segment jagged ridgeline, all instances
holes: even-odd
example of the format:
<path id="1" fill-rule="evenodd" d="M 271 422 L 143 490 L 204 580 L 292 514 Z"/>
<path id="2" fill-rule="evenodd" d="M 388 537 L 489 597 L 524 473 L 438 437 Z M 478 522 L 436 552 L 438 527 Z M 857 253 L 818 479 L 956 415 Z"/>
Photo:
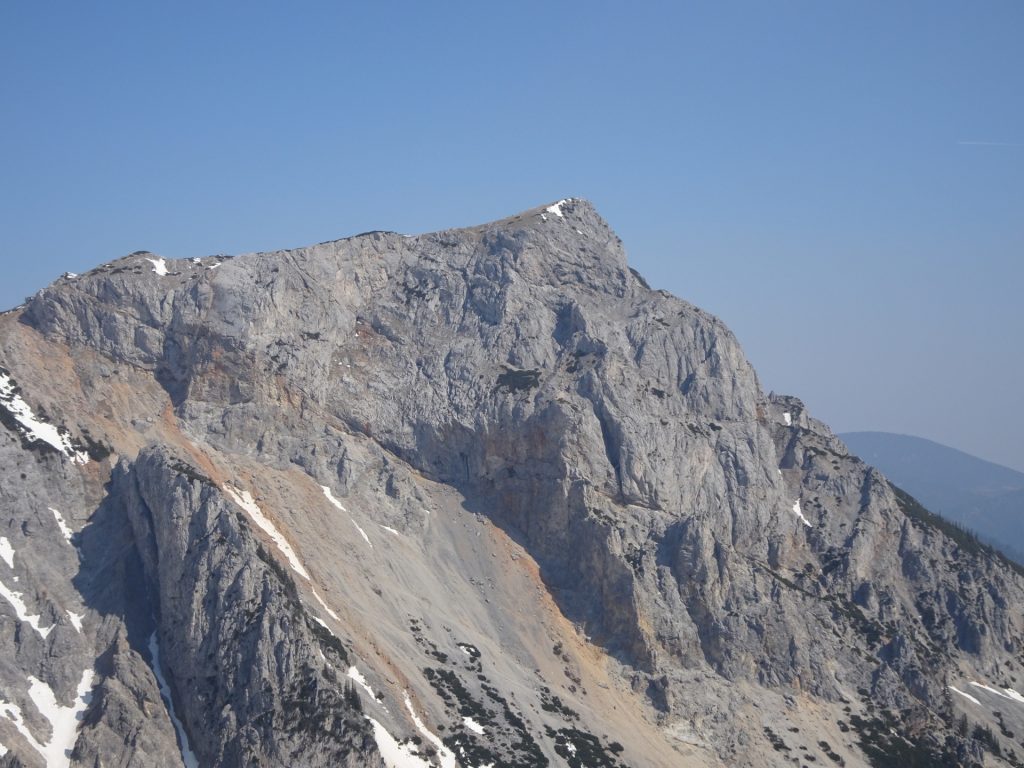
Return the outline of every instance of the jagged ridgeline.
<path id="1" fill-rule="evenodd" d="M 379 231 L 290 251 L 176 261 L 143 251 L 54 283 L 0 320 L 0 765 L 501 767 L 506 766 L 992 766 L 1024 763 L 1023 577 L 996 553 L 931 514 L 858 459 L 794 398 L 764 394 L 733 335 L 713 316 L 647 284 L 628 267 L 620 241 L 585 200 L 564 200 L 492 224 L 415 236 Z"/>

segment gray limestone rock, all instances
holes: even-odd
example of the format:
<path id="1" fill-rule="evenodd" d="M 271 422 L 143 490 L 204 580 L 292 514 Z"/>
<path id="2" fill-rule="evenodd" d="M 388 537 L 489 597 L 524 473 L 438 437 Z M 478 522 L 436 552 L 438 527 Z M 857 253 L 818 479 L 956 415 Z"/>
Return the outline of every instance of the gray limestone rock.
<path id="1" fill-rule="evenodd" d="M 54 631 L 43 638 L 9 601 L 0 602 L 0 628 L 15 650 L 0 667 L 0 699 L 17 702 L 37 740 L 47 727 L 25 696 L 30 674 L 70 701 L 82 669 L 93 668 L 96 682 L 70 760 L 157 766 L 160 754 L 193 752 L 201 765 L 725 765 L 843 764 L 1011 765 L 1024 758 L 1024 665 L 1021 574 L 999 555 L 932 515 L 849 452 L 796 398 L 764 394 L 734 335 L 710 314 L 648 285 L 628 267 L 621 243 L 587 201 L 568 200 L 479 227 L 414 236 L 379 231 L 291 251 L 174 262 L 141 252 L 53 284 L 0 320 L 0 366 L 41 423 L 62 427 L 67 442 L 38 440 L 11 396 L 0 402 L 5 429 L 0 529 L 15 551 L 15 563 L 26 611 Z M 27 763 L 39 757 L 7 715 L 0 717 L 0 743 Z M 188 744 L 177 731 L 148 647 L 155 630 L 163 676 Z M 70 543 L 60 535 L 49 506 L 63 510 L 77 533 Z M 62 618 L 67 610 L 85 611 L 80 633 Z"/>

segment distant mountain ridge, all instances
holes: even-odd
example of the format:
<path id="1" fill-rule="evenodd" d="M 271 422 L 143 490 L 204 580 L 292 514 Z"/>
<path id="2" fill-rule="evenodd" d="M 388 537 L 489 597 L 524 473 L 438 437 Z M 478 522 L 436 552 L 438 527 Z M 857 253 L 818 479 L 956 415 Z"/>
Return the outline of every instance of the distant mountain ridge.
<path id="1" fill-rule="evenodd" d="M 979 537 L 1020 562 L 1024 562 L 1024 532 L 1019 524 L 1024 520 L 1024 473 L 923 438 L 884 432 L 847 432 L 839 436 L 854 454 L 880 469 L 896 484 L 915 497 L 929 509 L 977 533 Z"/>

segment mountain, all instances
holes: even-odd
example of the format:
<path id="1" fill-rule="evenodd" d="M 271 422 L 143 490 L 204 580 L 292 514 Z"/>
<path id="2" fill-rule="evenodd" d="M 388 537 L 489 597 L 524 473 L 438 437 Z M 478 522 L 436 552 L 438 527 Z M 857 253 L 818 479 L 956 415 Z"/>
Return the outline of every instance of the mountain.
<path id="1" fill-rule="evenodd" d="M 853 452 L 880 469 L 897 485 L 912 494 L 928 508 L 977 533 L 980 538 L 998 548 L 1018 562 L 1024 562 L 1024 474 L 963 452 L 922 438 L 882 432 L 854 432 L 839 435 Z"/>
<path id="2" fill-rule="evenodd" d="M 0 765 L 239 766 L 561 766 L 1017 765 L 1024 752 L 1024 579 L 1012 564 L 935 517 L 856 457 L 795 398 L 765 394 L 734 337 L 719 320 L 666 292 L 652 290 L 628 267 L 621 242 L 588 202 L 565 200 L 482 226 L 413 236 L 381 231 L 289 251 L 176 261 L 142 251 L 54 283 L 0 318 L 0 641 Z"/>

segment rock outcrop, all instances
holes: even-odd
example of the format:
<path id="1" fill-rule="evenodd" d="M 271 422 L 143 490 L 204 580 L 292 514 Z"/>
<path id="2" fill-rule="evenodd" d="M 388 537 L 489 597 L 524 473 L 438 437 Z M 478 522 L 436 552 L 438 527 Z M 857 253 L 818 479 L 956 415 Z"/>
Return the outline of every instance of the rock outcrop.
<path id="1" fill-rule="evenodd" d="M 416 236 L 377 232 L 291 251 L 172 261 L 142 252 L 57 282 L 0 319 L 3 491 L 0 498 L 1 567 L 0 631 L 14 650 L 0 665 L 0 759 L 42 764 L 47 738 L 66 740 L 70 764 L 166 765 L 169 753 L 200 765 L 674 766 L 679 765 L 1017 765 L 1024 740 L 1024 582 L 1014 565 L 929 513 L 855 456 L 795 398 L 764 394 L 735 337 L 717 318 L 646 283 L 628 268 L 620 241 L 587 202 L 569 199 L 481 227 Z M 39 704 L 43 684 L 63 709 L 50 717 Z M 67 733 L 63 713 L 77 706 L 83 719 Z"/>

